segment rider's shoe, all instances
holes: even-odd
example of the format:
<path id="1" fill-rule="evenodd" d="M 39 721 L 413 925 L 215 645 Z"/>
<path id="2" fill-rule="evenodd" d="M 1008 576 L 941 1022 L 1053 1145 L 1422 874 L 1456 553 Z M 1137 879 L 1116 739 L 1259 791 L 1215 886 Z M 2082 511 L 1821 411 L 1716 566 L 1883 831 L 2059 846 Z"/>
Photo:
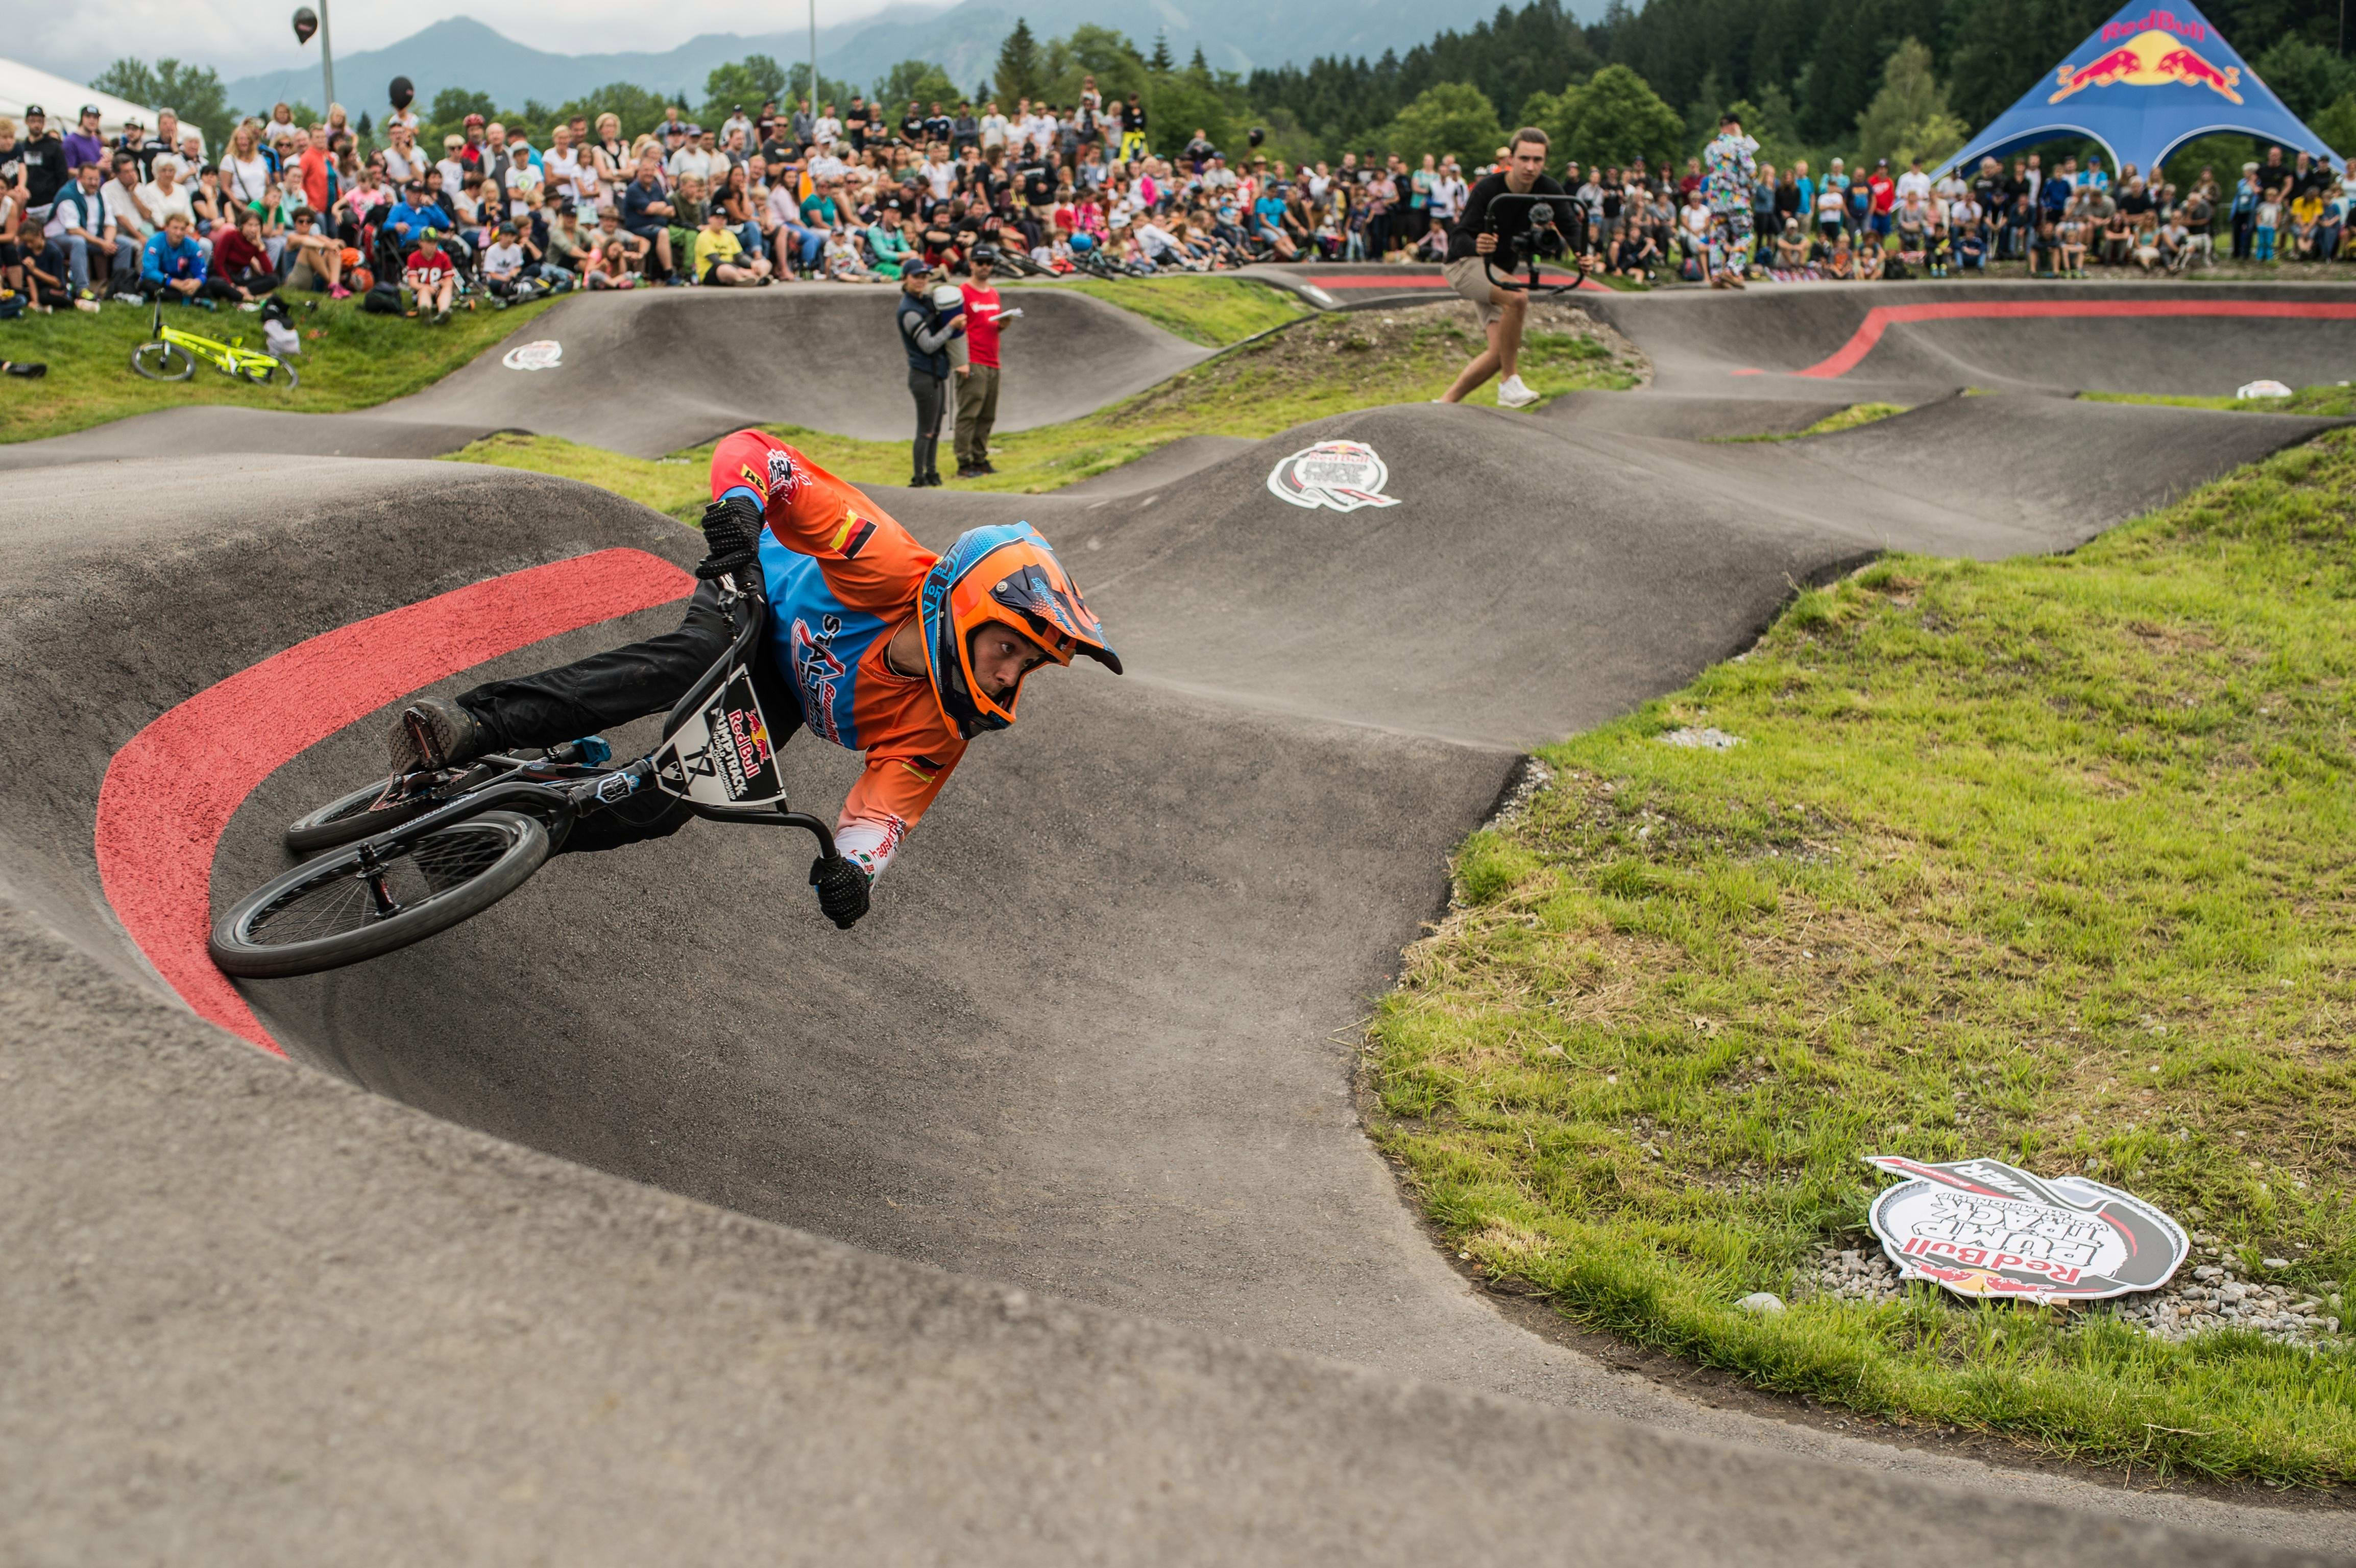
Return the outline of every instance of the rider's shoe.
<path id="1" fill-rule="evenodd" d="M 1500 406 L 1509 408 L 1525 407 L 1537 400 L 1538 394 L 1526 385 L 1517 374 L 1500 383 L 1496 398 Z"/>
<path id="2" fill-rule="evenodd" d="M 418 772 L 437 771 L 472 762 L 492 747 L 493 740 L 481 721 L 456 702 L 446 699 L 427 698 L 410 704 L 401 714 L 390 737 L 389 754 L 390 772 L 396 777 Z"/>

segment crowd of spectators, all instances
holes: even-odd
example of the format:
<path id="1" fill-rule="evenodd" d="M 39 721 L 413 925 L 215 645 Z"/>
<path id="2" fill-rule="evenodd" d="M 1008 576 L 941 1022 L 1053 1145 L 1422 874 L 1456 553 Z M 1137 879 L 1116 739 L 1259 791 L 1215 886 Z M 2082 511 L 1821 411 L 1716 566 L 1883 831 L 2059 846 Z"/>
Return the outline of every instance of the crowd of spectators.
<path id="1" fill-rule="evenodd" d="M 1107 101 L 1088 78 L 1072 103 L 764 103 L 700 125 L 676 107 L 649 133 L 625 138 L 616 114 L 578 115 L 538 136 L 476 114 L 427 147 L 414 110 L 397 109 L 363 138 L 337 105 L 318 124 L 298 125 L 285 104 L 238 125 L 217 151 L 164 111 L 152 133 L 135 123 L 108 142 L 90 108 L 62 135 L 37 106 L 0 135 L 0 313 L 160 297 L 252 308 L 278 288 L 314 289 L 440 320 L 461 303 L 648 286 L 760 287 L 803 279 L 889 283 L 913 256 L 953 272 L 983 245 L 1012 273 L 1208 272 L 1260 261 L 1440 261 L 1470 186 L 1493 165 L 1372 154 L 1294 168 L 1252 146 L 1224 150 L 1197 131 L 1173 158 L 1151 154 L 1139 99 Z M 2178 272 L 2218 260 L 2341 259 L 2356 242 L 2347 220 L 2356 177 L 2273 149 L 2226 187 L 2206 170 L 2186 188 L 2069 158 L 2049 171 L 2037 155 L 1933 180 L 1922 168 L 1773 167 L 1732 124 L 1687 165 L 1563 166 L 1558 179 L 1574 198 L 1566 247 L 1582 268 L 1632 279 L 1872 278 L 1983 272 L 1993 261 L 2019 261 L 2034 275 L 2080 275 L 2088 262 Z"/>

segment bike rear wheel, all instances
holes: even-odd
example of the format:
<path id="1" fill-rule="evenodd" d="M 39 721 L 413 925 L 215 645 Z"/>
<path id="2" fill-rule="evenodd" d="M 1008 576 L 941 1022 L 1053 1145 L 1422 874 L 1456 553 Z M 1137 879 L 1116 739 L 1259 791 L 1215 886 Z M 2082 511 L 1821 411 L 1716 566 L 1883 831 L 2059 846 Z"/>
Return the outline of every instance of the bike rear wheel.
<path id="1" fill-rule="evenodd" d="M 195 360 L 187 351 L 177 346 L 157 340 L 143 344 L 133 351 L 130 361 L 135 372 L 148 379 L 168 381 L 186 380 L 191 376 L 195 368 Z"/>
<path id="2" fill-rule="evenodd" d="M 373 873 L 363 862 L 367 843 L 337 849 L 276 878 L 236 904 L 217 923 L 209 945 L 214 963 L 227 974 L 252 978 L 286 977 L 346 966 L 405 947 L 480 913 L 518 888 L 538 869 L 551 852 L 549 836 L 538 820 L 510 812 L 490 811 L 433 829 L 376 859 Z"/>
<path id="3" fill-rule="evenodd" d="M 299 817 L 285 828 L 282 837 L 286 848 L 294 855 L 306 857 L 382 832 L 408 821 L 443 803 L 428 793 L 378 808 L 377 803 L 387 790 L 387 781 L 379 779 Z"/>
<path id="4" fill-rule="evenodd" d="M 245 372 L 245 379 L 256 385 L 275 388 L 282 390 L 293 390 L 299 385 L 299 378 L 294 365 L 280 358 L 265 367 L 258 364 L 249 367 Z"/>

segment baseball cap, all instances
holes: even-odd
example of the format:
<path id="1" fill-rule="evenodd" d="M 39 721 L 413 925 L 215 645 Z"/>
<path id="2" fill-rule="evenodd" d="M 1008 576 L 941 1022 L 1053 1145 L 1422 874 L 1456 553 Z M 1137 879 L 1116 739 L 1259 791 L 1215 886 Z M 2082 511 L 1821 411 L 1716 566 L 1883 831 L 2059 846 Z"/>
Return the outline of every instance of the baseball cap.
<path id="1" fill-rule="evenodd" d="M 93 104 L 85 104 L 80 111 L 80 115 L 83 117 L 100 115 L 102 112 L 99 107 Z"/>
<path id="2" fill-rule="evenodd" d="M 903 261 L 901 271 L 904 277 L 928 275 L 933 269 L 929 263 L 920 256 L 912 256 Z"/>
<path id="3" fill-rule="evenodd" d="M 440 237 L 440 232 L 436 228 L 427 227 L 420 231 L 418 238 L 421 243 L 430 243 L 436 242 Z"/>
<path id="4" fill-rule="evenodd" d="M 45 110 L 39 104 L 28 104 L 25 107 L 24 113 L 27 118 L 37 117 L 47 118 Z"/>

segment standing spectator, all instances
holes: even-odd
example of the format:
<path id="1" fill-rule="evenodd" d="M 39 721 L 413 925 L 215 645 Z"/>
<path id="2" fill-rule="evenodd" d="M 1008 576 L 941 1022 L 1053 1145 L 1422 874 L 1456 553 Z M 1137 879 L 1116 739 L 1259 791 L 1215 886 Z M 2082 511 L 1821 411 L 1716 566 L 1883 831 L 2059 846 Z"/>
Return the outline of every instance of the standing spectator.
<path id="1" fill-rule="evenodd" d="M 2263 263 L 2274 262 L 2277 234 L 2284 218 L 2279 187 L 2269 187 L 2260 192 L 2254 212 L 2252 260 Z"/>
<path id="2" fill-rule="evenodd" d="M 1454 155 L 1448 155 L 1442 161 L 1437 176 L 1430 187 L 1430 219 L 1434 227 L 1446 230 L 1453 229 L 1463 209 L 1468 192 L 1468 186 L 1460 172 Z M 1312 200 L 1322 197 L 1323 192 L 1312 192 Z"/>
<path id="3" fill-rule="evenodd" d="M 1878 160 L 1877 167 L 1866 182 L 1869 198 L 1869 222 L 1876 241 L 1886 241 L 1891 232 L 1896 198 L 1896 186 L 1889 172 L 1888 159 Z"/>
<path id="4" fill-rule="evenodd" d="M 1722 115 L 1719 133 L 1702 155 L 1708 169 L 1700 183 L 1708 206 L 1714 236 L 1723 234 L 1722 247 L 1711 274 L 1712 287 L 1740 287 L 1753 234 L 1753 187 L 1758 173 L 1754 160 L 1760 144 L 1743 132 L 1736 115 Z"/>
<path id="5" fill-rule="evenodd" d="M 2231 216 L 2232 230 L 2232 259 L 2238 261 L 2250 259 L 2253 249 L 2256 210 L 2262 197 L 2262 188 L 2258 181 L 2259 165 L 2254 162 L 2244 162 L 2236 186 Z"/>
<path id="6" fill-rule="evenodd" d="M 267 197 L 271 183 L 270 167 L 258 148 L 258 131 L 250 121 L 232 129 L 230 144 L 219 165 L 224 199 L 236 208 L 262 204 Z M 392 155 L 388 153 L 388 168 Z"/>
<path id="7" fill-rule="evenodd" d="M 981 140 L 981 123 L 969 101 L 960 101 L 951 123 L 950 144 L 953 159 L 961 158 L 967 148 L 979 149 Z"/>
<path id="8" fill-rule="evenodd" d="M 541 159 L 541 172 L 547 196 L 552 201 L 568 201 L 579 204 L 587 198 L 581 183 L 584 161 L 574 146 L 570 127 L 560 123 L 551 130 L 551 145 Z"/>
<path id="9" fill-rule="evenodd" d="M 69 174 L 87 165 L 100 166 L 102 179 L 108 167 L 105 149 L 100 131 L 101 112 L 94 106 L 86 106 L 81 110 L 78 128 L 64 137 L 62 145 Z"/>
<path id="10" fill-rule="evenodd" d="M 438 231 L 429 227 L 423 231 L 414 250 L 408 258 L 403 279 L 414 293 L 420 315 L 431 312 L 430 320 L 436 325 L 446 324 L 453 306 L 457 274 L 455 264 L 440 247 Z"/>
<path id="11" fill-rule="evenodd" d="M 989 458 L 1001 387 L 1001 333 L 1007 323 L 1021 316 L 1021 310 L 1005 310 L 992 281 L 998 254 L 994 246 L 977 246 L 969 261 L 971 281 L 960 289 L 969 365 L 965 379 L 958 389 L 954 447 L 959 479 L 970 479 L 996 472 Z"/>
<path id="12" fill-rule="evenodd" d="M 38 104 L 27 106 L 25 139 L 18 153 L 19 176 L 27 191 L 27 217 L 43 224 L 49 219 L 58 195 L 70 185 L 72 177 L 59 136 L 48 130 L 44 112 Z"/>
<path id="13" fill-rule="evenodd" d="M 298 162 L 300 184 L 304 198 L 315 214 L 331 212 L 342 191 L 341 176 L 330 151 L 328 131 L 325 125 L 314 125 L 308 133 Z"/>
<path id="14" fill-rule="evenodd" d="M 422 177 L 430 161 L 423 150 L 415 144 L 413 129 L 397 121 L 389 125 L 388 144 L 383 153 L 388 182 L 396 189 L 405 188 L 412 181 Z M 224 184 L 230 183 L 228 166 L 224 161 L 223 169 Z"/>
<path id="15" fill-rule="evenodd" d="M 901 299 L 896 317 L 908 367 L 908 385 L 917 411 L 909 487 L 935 487 L 944 483 L 937 472 L 937 454 L 949 364 L 946 345 L 959 325 L 945 318 L 930 298 L 930 268 L 919 256 L 903 267 Z"/>
<path id="16" fill-rule="evenodd" d="M 1503 193 L 1564 196 L 1558 184 L 1544 173 L 1549 139 L 1542 129 L 1527 126 L 1514 133 L 1505 172 L 1484 175 L 1466 197 L 1461 219 L 1451 230 L 1445 274 L 1451 288 L 1474 305 L 1485 330 L 1489 346 L 1470 361 L 1440 401 L 1456 403 L 1494 375 L 1502 375 L 1497 395 L 1501 407 L 1525 407 L 1538 397 L 1518 376 L 1517 364 L 1528 298 L 1525 291 L 1498 288 L 1489 282 L 1488 268 L 1510 275 L 1519 261 L 1513 236 L 1489 232 L 1485 225 L 1491 201 Z"/>

